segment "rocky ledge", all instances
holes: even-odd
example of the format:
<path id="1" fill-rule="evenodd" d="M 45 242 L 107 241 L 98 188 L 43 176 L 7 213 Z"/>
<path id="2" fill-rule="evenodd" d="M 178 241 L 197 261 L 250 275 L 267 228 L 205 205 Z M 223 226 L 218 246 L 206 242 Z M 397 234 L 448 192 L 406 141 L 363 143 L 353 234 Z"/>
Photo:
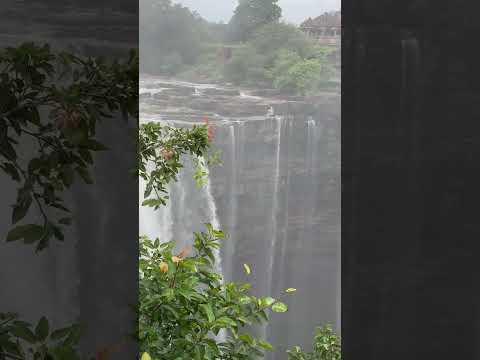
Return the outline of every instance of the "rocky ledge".
<path id="1" fill-rule="evenodd" d="M 334 92 L 327 92 L 314 96 L 307 97 L 299 96 L 292 96 L 275 89 L 249 90 L 243 90 L 235 88 L 218 86 L 210 84 L 195 84 L 167 82 L 158 82 L 142 86 L 140 98 L 144 112 L 153 111 L 164 114 L 167 110 L 170 116 L 175 113 L 198 117 L 206 116 L 218 118 L 245 118 L 265 116 L 306 114 L 315 112 L 320 107 L 339 107 L 340 95 Z"/>

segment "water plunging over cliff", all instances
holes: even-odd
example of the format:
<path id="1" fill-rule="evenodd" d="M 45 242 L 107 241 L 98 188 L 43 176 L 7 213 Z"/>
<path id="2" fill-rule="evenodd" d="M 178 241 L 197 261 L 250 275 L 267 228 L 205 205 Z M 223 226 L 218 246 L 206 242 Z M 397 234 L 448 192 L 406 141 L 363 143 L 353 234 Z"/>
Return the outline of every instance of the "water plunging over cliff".
<path id="1" fill-rule="evenodd" d="M 253 96 L 228 88 L 180 83 L 164 84 L 162 79 L 142 77 L 141 86 L 145 93 L 140 105 L 141 119 L 160 121 L 168 120 L 172 126 L 190 126 L 208 117 L 216 127 L 214 148 L 221 151 L 222 165 L 210 168 L 210 182 L 200 189 L 196 188 L 192 175 L 192 164 L 188 162 L 180 174 L 178 182 L 170 186 L 170 201 L 167 207 L 156 212 L 141 208 L 140 216 L 141 230 L 154 237 L 159 235 L 177 240 L 179 248 L 192 241 L 192 231 L 202 231 L 204 222 L 209 222 L 225 231 L 227 236 L 217 257 L 225 280 L 250 281 L 257 296 L 270 295 L 287 303 L 290 309 L 286 314 L 271 314 L 271 321 L 267 327 L 252 330 L 268 339 L 276 348 L 275 356 L 269 355 L 265 359 L 286 360 L 284 350 L 297 344 L 310 349 L 314 327 L 329 322 L 339 331 L 340 297 L 340 256 L 340 104 L 337 97 L 313 107 L 303 102 Z M 245 262 L 252 267 L 252 274 L 248 277 L 242 268 Z M 290 287 L 297 288 L 297 293 L 286 295 L 283 290 Z M 155 88 L 168 86 L 169 92 L 155 92 Z"/>

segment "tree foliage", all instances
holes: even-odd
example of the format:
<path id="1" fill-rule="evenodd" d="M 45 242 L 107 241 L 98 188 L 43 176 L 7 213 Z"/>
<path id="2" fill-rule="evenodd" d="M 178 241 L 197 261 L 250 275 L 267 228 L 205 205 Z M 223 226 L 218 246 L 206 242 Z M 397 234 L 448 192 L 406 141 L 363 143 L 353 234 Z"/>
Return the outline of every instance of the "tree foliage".
<path id="1" fill-rule="evenodd" d="M 143 206 L 149 206 L 158 209 L 161 205 L 165 205 L 168 197 L 167 185 L 171 182 L 177 180 L 177 175 L 182 167 L 182 155 L 189 155 L 196 158 L 204 159 L 207 158 L 209 146 L 209 133 L 208 126 L 195 126 L 191 129 L 183 128 L 175 128 L 151 122 L 141 125 L 139 133 L 139 146 L 138 150 L 139 174 L 146 182 L 146 188 L 144 194 Z"/>
<path id="2" fill-rule="evenodd" d="M 132 52 L 125 62 L 110 62 L 100 59 L 78 57 L 66 52 L 53 53 L 48 45 L 41 46 L 27 42 L 16 48 L 7 48 L 0 51 L 0 66 L 2 70 L 0 77 L 0 169 L 18 183 L 17 199 L 12 212 L 12 224 L 16 225 L 7 236 L 7 241 L 22 241 L 27 244 L 34 244 L 38 252 L 47 247 L 51 239 L 64 240 L 62 228 L 72 222 L 63 200 L 64 191 L 71 187 L 77 176 L 87 183 L 93 183 L 89 170 L 93 162 L 93 152 L 107 149 L 95 138 L 97 123 L 103 119 L 112 118 L 115 113 L 121 112 L 126 119 L 130 116 L 138 119 L 138 53 Z M 26 216 L 33 204 L 37 207 L 42 218 L 39 223 L 18 225 Z"/>
<path id="3" fill-rule="evenodd" d="M 282 9 L 278 4 L 278 0 L 240 0 L 239 3 L 229 24 L 229 38 L 233 41 L 245 41 L 249 40 L 255 31 L 266 24 L 278 22 L 282 15 Z"/>
<path id="4" fill-rule="evenodd" d="M 273 350 L 272 346 L 264 340 L 255 338 L 248 334 L 245 328 L 250 325 L 267 321 L 266 311 L 270 308 L 277 312 L 284 312 L 288 309 L 285 304 L 270 297 L 258 298 L 249 294 L 250 284 L 223 283 L 215 267 L 215 252 L 220 247 L 219 240 L 224 238 L 224 234 L 207 224 L 207 232 L 194 234 L 194 254 L 188 257 L 185 250 L 178 254 L 174 254 L 175 242 L 160 243 L 158 238 L 154 241 L 144 237 L 140 241 L 141 256 L 140 263 L 140 332 L 141 350 L 149 353 L 153 359 L 175 360 L 179 358 L 223 360 L 232 359 L 254 359 L 262 355 L 264 350 Z"/>
<path id="5" fill-rule="evenodd" d="M 294 26 L 282 23 L 272 23 L 264 26 L 255 31 L 250 41 L 242 48 L 235 52 L 232 61 L 225 66 L 224 75 L 226 80 L 239 85 L 273 87 L 292 93 L 303 95 L 317 91 L 321 85 L 322 81 L 327 81 L 333 73 L 333 67 L 328 58 L 330 50 L 317 45 L 302 32 Z"/>
<path id="6" fill-rule="evenodd" d="M 34 325 L 19 319 L 18 314 L 8 313 L 0 313 L 0 360 L 25 360 L 29 359 L 42 360 L 82 360 L 76 348 L 78 342 L 81 335 L 81 328 L 76 324 L 63 328 L 53 330 L 47 319 L 43 317 Z"/>
<path id="7" fill-rule="evenodd" d="M 210 25 L 196 13 L 179 4 L 173 4 L 171 0 L 140 0 L 140 27 L 139 31 L 140 39 L 140 48 L 142 53 L 141 66 L 142 71 L 147 73 L 173 75 L 183 70 L 185 66 L 192 65 L 198 62 L 203 50 L 203 43 L 214 40 L 220 36 L 218 26 Z"/>
<path id="8" fill-rule="evenodd" d="M 292 350 L 288 351 L 288 360 L 341 360 L 341 339 L 328 324 L 327 326 L 317 328 L 315 333 L 313 349 L 313 352 L 304 352 L 300 347 L 296 347 Z"/>
<path id="9" fill-rule="evenodd" d="M 304 95 L 317 89 L 320 82 L 328 69 L 324 69 L 327 65 L 318 58 L 306 59 L 302 58 L 298 53 L 283 49 L 278 52 L 278 56 L 274 63 L 274 65 L 269 74 L 272 78 L 274 87 L 280 89 L 286 90 Z"/>
<path id="10" fill-rule="evenodd" d="M 316 48 L 316 44 L 299 29 L 292 25 L 281 22 L 276 23 L 271 23 L 261 27 L 255 31 L 250 42 L 253 48 L 259 53 L 268 56 L 268 65 L 272 64 L 276 57 L 276 52 L 280 49 L 285 49 L 296 53 L 303 58 L 307 58 L 312 56 L 315 48 Z"/>

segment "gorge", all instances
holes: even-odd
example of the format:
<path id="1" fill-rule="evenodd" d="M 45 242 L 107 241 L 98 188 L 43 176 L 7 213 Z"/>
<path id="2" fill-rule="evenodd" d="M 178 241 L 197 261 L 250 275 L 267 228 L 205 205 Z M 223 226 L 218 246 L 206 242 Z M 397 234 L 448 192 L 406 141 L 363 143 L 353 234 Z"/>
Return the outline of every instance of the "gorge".
<path id="1" fill-rule="evenodd" d="M 159 121 L 172 126 L 191 126 L 207 118 L 215 127 L 214 150 L 220 150 L 221 165 L 210 167 L 209 183 L 198 189 L 193 178 L 193 165 L 187 161 L 176 182 L 170 186 L 170 198 L 167 206 L 155 212 L 145 207 L 140 208 L 140 233 L 166 241 L 173 239 L 182 247 L 192 241 L 192 232 L 202 230 L 204 223 L 208 222 L 226 232 L 227 236 L 217 257 L 219 268 L 226 280 L 247 281 L 253 283 L 253 291 L 260 296 L 270 295 L 281 299 L 289 305 L 290 311 L 284 314 L 272 314 L 268 327 L 254 330 L 265 336 L 275 347 L 278 354 L 295 345 L 310 348 L 314 327 L 330 322 L 340 332 L 340 95 L 333 90 L 313 97 L 285 96 L 274 90 L 253 90 L 206 84 L 195 84 L 146 75 L 140 77 L 140 121 Z M 292 287 L 298 289 L 295 294 L 285 296 L 284 289 Z M 244 273 L 243 264 L 248 264 L 252 270 L 251 276 Z M 287 355 L 268 355 L 267 359 L 281 359 Z"/>

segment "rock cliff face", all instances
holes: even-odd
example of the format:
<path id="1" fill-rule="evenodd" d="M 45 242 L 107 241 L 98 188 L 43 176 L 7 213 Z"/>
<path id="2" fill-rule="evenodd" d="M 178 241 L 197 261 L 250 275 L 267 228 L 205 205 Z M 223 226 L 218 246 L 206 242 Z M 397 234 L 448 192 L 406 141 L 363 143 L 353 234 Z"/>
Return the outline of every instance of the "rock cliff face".
<path id="1" fill-rule="evenodd" d="M 281 96 L 259 97 L 249 92 L 232 89 L 208 89 L 190 84 L 195 89 L 192 96 L 161 98 L 165 93 L 161 91 L 146 98 L 141 107 L 142 119 L 171 121 L 178 126 L 188 125 L 208 117 L 216 126 L 214 148 L 221 150 L 222 165 L 212 167 L 209 189 L 196 190 L 187 170 L 173 187 L 170 208 L 148 220 L 159 223 L 158 231 L 175 238 L 188 236 L 188 231 L 201 229 L 201 223 L 215 220 L 228 235 L 220 254 L 222 271 L 227 280 L 252 281 L 255 293 L 281 298 L 291 307 L 287 314 L 273 314 L 270 327 L 255 330 L 268 337 L 280 354 L 288 347 L 295 345 L 310 347 L 314 326 L 330 321 L 339 330 L 340 312 L 340 104 L 338 94 L 327 94 L 311 99 L 286 98 Z M 166 87 L 157 80 L 150 78 L 142 80 L 141 92 L 152 92 L 152 83 L 158 82 L 153 88 Z M 253 271 L 249 277 L 243 272 L 243 263 L 249 264 Z M 294 287 L 298 292 L 287 296 L 283 289 Z M 190 230 L 180 229 L 185 222 L 192 223 Z M 282 355 L 276 355 L 274 359 L 283 359 Z"/>

